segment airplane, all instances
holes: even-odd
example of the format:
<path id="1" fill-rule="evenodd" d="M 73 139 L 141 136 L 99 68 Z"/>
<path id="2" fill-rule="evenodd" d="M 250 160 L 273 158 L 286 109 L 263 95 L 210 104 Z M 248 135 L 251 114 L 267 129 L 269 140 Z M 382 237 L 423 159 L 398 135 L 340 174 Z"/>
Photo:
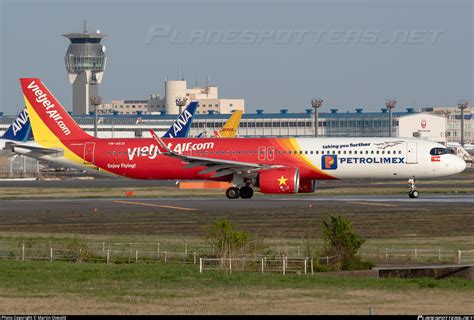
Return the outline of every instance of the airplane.
<path id="1" fill-rule="evenodd" d="M 21 78 L 20 80 L 34 135 L 35 141 L 45 152 L 62 153 L 61 162 L 137 179 L 178 180 L 214 180 L 231 182 L 232 186 L 225 191 L 228 199 L 249 199 L 254 195 L 253 187 L 258 187 L 263 194 L 289 194 L 315 192 L 316 180 L 329 179 L 409 179 L 409 198 L 417 198 L 419 194 L 414 179 L 440 177 L 461 173 L 467 164 L 441 144 L 425 140 L 409 138 L 297 138 L 293 137 L 273 138 L 160 138 L 152 131 L 152 138 L 94 138 L 83 131 L 41 81 L 37 78 Z"/>
<path id="2" fill-rule="evenodd" d="M 26 156 L 40 160 L 46 161 L 53 165 L 62 166 L 65 162 L 60 158 L 64 155 L 60 151 L 44 149 L 33 140 L 33 134 L 27 112 L 26 106 L 23 111 L 18 116 L 7 131 L 2 139 L 10 139 L 8 140 L 0 140 L 0 155 L 6 155 L 17 154 Z M 178 117 L 172 125 L 163 136 L 165 138 L 187 137 L 190 128 L 197 108 L 197 102 L 193 101 L 186 108 Z M 81 166 L 75 165 L 71 167 L 81 170 L 85 169 Z M 29 135 L 29 139 L 26 139 L 27 135 Z"/>
<path id="3" fill-rule="evenodd" d="M 29 140 L 33 140 L 31 126 L 29 121 L 27 108 L 25 107 L 17 116 L 11 124 L 10 126 L 0 138 L 0 156 L 11 155 L 12 153 L 7 146 L 14 144 L 25 143 Z"/>
<path id="4" fill-rule="evenodd" d="M 243 112 L 242 110 L 235 110 L 232 114 L 231 116 L 224 125 L 223 128 L 219 131 L 215 130 L 214 133 L 214 137 L 231 138 L 235 138 L 240 122 Z"/>

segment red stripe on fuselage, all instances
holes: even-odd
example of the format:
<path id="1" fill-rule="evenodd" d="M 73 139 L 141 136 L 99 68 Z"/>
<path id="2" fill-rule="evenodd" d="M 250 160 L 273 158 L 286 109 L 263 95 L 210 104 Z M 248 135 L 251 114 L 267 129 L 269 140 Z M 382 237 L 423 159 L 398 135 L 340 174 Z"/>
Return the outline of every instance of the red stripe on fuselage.
<path id="1" fill-rule="evenodd" d="M 201 175 L 197 174 L 204 167 L 185 168 L 186 163 L 178 159 L 158 154 L 158 148 L 154 139 L 135 139 L 99 139 L 87 141 L 76 141 L 72 143 L 68 143 L 68 147 L 77 154 L 83 153 L 85 142 L 95 142 L 94 164 L 100 168 L 121 175 L 138 179 L 211 179 L 212 173 Z M 295 149 L 290 143 L 286 142 L 287 138 L 248 138 L 208 139 L 198 138 L 178 139 L 162 139 L 168 145 L 172 151 L 185 155 L 216 159 L 221 159 L 252 163 L 281 165 L 291 167 L 299 167 L 301 178 L 308 179 L 333 179 L 335 178 L 315 168 L 302 159 L 300 154 L 294 154 Z M 267 153 L 264 157 L 258 155 L 259 147 L 266 147 L 267 152 L 269 147 L 274 147 L 273 161 Z M 229 180 L 228 176 L 215 180 Z"/>

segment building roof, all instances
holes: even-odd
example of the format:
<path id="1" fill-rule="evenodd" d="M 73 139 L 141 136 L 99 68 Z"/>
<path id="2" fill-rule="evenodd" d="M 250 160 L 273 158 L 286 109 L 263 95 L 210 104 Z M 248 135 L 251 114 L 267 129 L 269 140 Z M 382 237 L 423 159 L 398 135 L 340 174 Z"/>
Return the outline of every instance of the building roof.
<path id="1" fill-rule="evenodd" d="M 172 121 L 176 119 L 178 115 L 172 114 L 155 115 L 145 114 L 123 115 L 118 114 L 116 115 L 109 114 L 105 115 L 99 115 L 99 118 L 103 118 L 105 124 L 109 123 L 120 124 L 135 124 L 138 118 L 140 118 L 145 121 L 165 121 L 167 120 Z M 242 115 L 242 119 L 313 119 L 313 112 L 288 113 L 284 111 L 279 113 L 266 113 L 262 112 L 252 113 L 246 113 Z M 388 117 L 388 112 L 361 112 L 319 112 L 317 116 L 321 119 L 335 119 L 358 118 L 375 118 Z M 226 120 L 229 118 L 229 114 L 195 114 L 195 120 Z M 78 116 L 74 115 L 73 118 L 80 124 L 84 124 L 93 123 L 93 115 L 84 115 Z M 0 124 L 11 123 L 16 116 L 17 115 L 0 115 Z M 403 112 L 393 112 L 393 118 L 414 114 L 414 111 L 407 111 Z"/>

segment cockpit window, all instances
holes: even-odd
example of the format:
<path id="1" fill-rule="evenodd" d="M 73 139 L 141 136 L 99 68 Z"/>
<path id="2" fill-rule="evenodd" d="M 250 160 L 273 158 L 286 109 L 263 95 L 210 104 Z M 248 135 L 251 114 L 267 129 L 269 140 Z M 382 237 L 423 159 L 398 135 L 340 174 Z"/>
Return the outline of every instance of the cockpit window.
<path id="1" fill-rule="evenodd" d="M 449 154 L 453 152 L 450 149 L 446 148 L 433 148 L 430 150 L 430 154 L 433 155 L 438 155 Z"/>

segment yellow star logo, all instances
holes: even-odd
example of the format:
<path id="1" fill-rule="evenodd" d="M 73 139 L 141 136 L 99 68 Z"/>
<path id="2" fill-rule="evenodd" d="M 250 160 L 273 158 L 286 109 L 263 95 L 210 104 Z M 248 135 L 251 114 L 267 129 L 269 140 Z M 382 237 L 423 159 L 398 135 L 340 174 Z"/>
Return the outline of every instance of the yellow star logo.
<path id="1" fill-rule="evenodd" d="M 286 185 L 286 181 L 289 179 L 285 178 L 284 177 L 282 174 L 281 178 L 277 179 L 279 183 L 279 186 L 284 185 Z"/>

